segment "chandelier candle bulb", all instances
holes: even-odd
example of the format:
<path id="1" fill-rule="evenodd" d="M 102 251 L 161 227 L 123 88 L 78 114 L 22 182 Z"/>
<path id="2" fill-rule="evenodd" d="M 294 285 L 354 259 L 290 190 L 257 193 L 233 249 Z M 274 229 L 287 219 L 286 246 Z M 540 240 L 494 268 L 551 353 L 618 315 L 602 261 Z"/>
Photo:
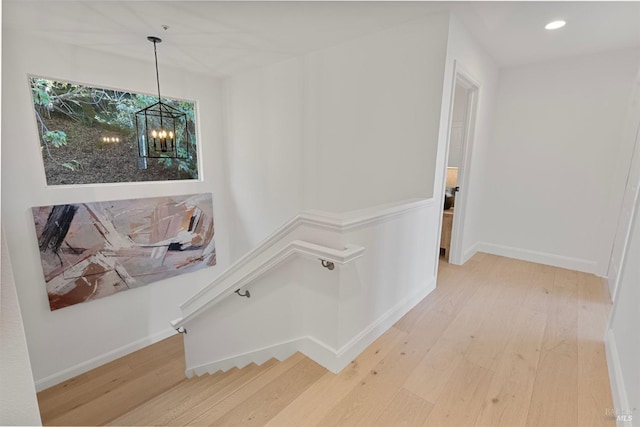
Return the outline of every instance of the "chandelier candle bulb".
<path id="1" fill-rule="evenodd" d="M 118 137 L 110 137 L 104 136 L 100 138 L 100 141 L 104 143 L 115 143 L 120 142 L 120 138 Z"/>

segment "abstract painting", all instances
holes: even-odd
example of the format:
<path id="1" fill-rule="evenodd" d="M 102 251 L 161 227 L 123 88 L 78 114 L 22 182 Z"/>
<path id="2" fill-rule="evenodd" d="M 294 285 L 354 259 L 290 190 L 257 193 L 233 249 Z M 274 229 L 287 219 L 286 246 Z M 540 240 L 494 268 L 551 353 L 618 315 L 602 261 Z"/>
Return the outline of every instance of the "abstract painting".
<path id="1" fill-rule="evenodd" d="M 54 310 L 99 298 L 216 264 L 212 197 L 210 193 L 190 195 L 35 207 L 32 209 L 50 308 Z"/>

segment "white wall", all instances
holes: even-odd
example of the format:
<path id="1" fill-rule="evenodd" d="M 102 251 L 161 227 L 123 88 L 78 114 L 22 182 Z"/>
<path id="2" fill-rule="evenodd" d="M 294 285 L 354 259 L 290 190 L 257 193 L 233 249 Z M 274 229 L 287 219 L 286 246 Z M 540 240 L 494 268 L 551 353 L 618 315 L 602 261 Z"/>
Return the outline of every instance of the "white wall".
<path id="1" fill-rule="evenodd" d="M 301 209 L 340 213 L 413 198 L 431 198 L 434 188 L 449 15 L 436 15 L 422 18 L 297 58 L 225 79 L 225 113 L 228 123 L 228 163 L 236 220 L 237 256 L 249 249 Z M 256 281 L 251 302 L 234 297 L 190 323 L 186 340 L 188 366 L 198 367 L 265 347 L 290 348 L 291 341 L 306 343 L 304 349 L 310 357 L 337 359 L 327 364 L 334 367 L 351 358 L 433 288 L 436 268 L 439 207 L 436 203 L 416 213 L 350 233 L 344 243 L 363 244 L 368 249 L 362 260 L 328 274 L 315 259 L 299 265 L 285 264 Z M 308 240 L 321 244 L 328 234 L 309 231 Z"/>
<path id="2" fill-rule="evenodd" d="M 479 87 L 477 98 L 476 117 L 472 143 L 468 146 L 465 155 L 467 163 L 459 174 L 457 183 L 463 188 L 456 198 L 456 205 L 460 211 L 464 205 L 465 217 L 458 214 L 454 216 L 454 232 L 462 232 L 462 245 L 451 249 L 459 261 L 463 262 L 475 253 L 482 230 L 482 210 L 485 188 L 485 178 L 488 168 L 488 148 L 492 142 L 492 137 L 499 71 L 494 61 L 475 40 L 453 14 L 450 19 L 442 107 L 437 165 L 444 165 L 447 143 L 454 80 L 456 69 L 474 81 Z M 441 200 L 445 169 L 440 168 L 436 171 L 435 194 Z"/>
<path id="3" fill-rule="evenodd" d="M 40 389 L 172 334 L 168 322 L 179 316 L 178 303 L 207 283 L 229 264 L 229 222 L 225 211 L 226 195 L 221 138 L 221 93 L 219 81 L 210 78 L 162 67 L 162 90 L 166 96 L 190 99 L 198 101 L 199 144 L 202 150 L 199 159 L 206 159 L 201 168 L 202 182 L 179 182 L 93 185 L 76 187 L 46 187 L 27 77 L 27 73 L 104 86 L 153 93 L 155 88 L 152 62 L 131 60 L 64 45 L 52 44 L 47 40 L 5 32 L 3 49 L 2 168 L 2 218 L 11 255 L 17 291 L 24 322 L 34 376 Z M 117 294 L 113 296 L 51 312 L 48 304 L 30 207 L 42 205 L 194 193 L 211 192 L 214 196 L 214 218 L 216 225 L 217 266 Z"/>
<path id="4" fill-rule="evenodd" d="M 305 144 L 304 209 L 319 209 L 332 212 L 343 212 L 415 197 L 433 197 L 433 191 L 448 23 L 448 15 L 437 14 L 419 19 L 327 49 L 305 56 L 304 129 Z"/>
<path id="5" fill-rule="evenodd" d="M 501 70 L 493 141 L 485 153 L 485 177 L 481 210 L 483 215 L 480 230 L 480 250 L 605 275 L 616 225 L 618 203 L 613 206 L 609 203 L 613 191 L 619 199 L 622 194 L 620 186 L 612 180 L 622 139 L 625 111 L 638 63 L 638 50 L 622 50 L 593 55 L 569 58 Z"/>
<path id="6" fill-rule="evenodd" d="M 287 220 L 302 210 L 315 209 L 339 213 L 406 199 L 432 197 L 448 22 L 447 14 L 421 18 L 332 47 L 273 65 L 232 76 L 224 81 L 225 116 L 229 125 L 227 133 L 227 157 L 235 221 L 234 238 L 232 251 L 234 259 L 245 253 Z"/>
<path id="7" fill-rule="evenodd" d="M 396 316 L 392 323 L 400 318 L 435 288 L 439 249 L 437 243 L 438 230 L 434 225 L 433 218 L 439 216 L 442 210 L 438 203 L 431 201 L 420 208 L 405 212 L 395 218 L 353 230 L 343 237 L 344 244 L 354 244 L 365 248 L 364 256 L 339 271 L 340 275 L 338 331 L 338 341 L 340 346 L 348 346 L 356 337 L 389 317 Z M 392 325 L 388 323 L 378 335 Z"/>
<path id="8" fill-rule="evenodd" d="M 323 246 L 329 240 L 333 241 L 332 248 L 339 249 L 352 245 L 366 248 L 362 256 L 344 265 L 336 264 L 333 271 L 323 268 L 316 257 L 301 256 L 290 259 L 241 287 L 251 293 L 251 299 L 240 298 L 232 294 L 186 322 L 185 348 L 188 371 L 200 374 L 254 362 L 261 363 L 272 357 L 285 358 L 298 350 L 333 372 L 339 371 L 435 288 L 435 264 L 439 255 L 434 243 L 437 232 L 431 220 L 441 209 L 430 199 L 399 204 L 391 209 L 387 206 L 380 206 L 340 216 L 315 211 L 312 215 L 323 220 L 313 224 L 303 224 L 285 234 L 270 247 L 261 248 L 261 254 L 245 265 L 253 274 L 256 262 L 271 262 L 288 242 L 299 239 Z M 232 280 L 220 284 L 219 293 L 237 287 Z M 204 294 L 196 306 L 209 303 L 216 293 Z M 348 221 L 350 226 L 338 226 Z"/>
<path id="9" fill-rule="evenodd" d="M 3 233 L 1 254 L 2 260 L 1 268 L 0 301 L 0 425 L 41 425 L 41 421 L 38 407 L 30 362 L 20 309 L 18 303 L 13 275 L 10 260 Z"/>
<path id="10" fill-rule="evenodd" d="M 0 230 L 1 245 L 0 250 L 0 360 L 0 425 L 41 425 L 41 420 L 36 395 L 22 318 L 16 292 L 12 267 L 5 237 L 4 230 Z M 0 0 L 0 18 L 2 13 Z M 2 37 L 0 30 L 0 45 Z M 0 19 L 0 29 L 2 24 Z M 2 73 L 0 69 L 0 78 Z"/>
<path id="11" fill-rule="evenodd" d="M 226 155 L 225 163 L 227 168 L 234 222 L 233 239 L 231 245 L 232 258 L 236 259 L 245 254 L 269 234 L 302 210 L 302 67 L 300 57 L 267 67 L 263 67 L 227 78 L 224 83 L 225 102 L 224 109 L 226 129 L 225 141 Z"/>

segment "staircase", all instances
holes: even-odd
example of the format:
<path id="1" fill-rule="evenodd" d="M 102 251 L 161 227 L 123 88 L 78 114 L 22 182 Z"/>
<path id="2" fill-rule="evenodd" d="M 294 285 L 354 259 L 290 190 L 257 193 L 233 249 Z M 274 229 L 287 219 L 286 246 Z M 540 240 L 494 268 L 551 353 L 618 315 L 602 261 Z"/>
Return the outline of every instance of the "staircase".
<path id="1" fill-rule="evenodd" d="M 269 359 L 286 360 L 299 351 L 335 374 L 339 372 L 364 349 L 434 288 L 437 264 L 440 211 L 432 199 L 414 199 L 345 214 L 333 214 L 315 211 L 300 213 L 245 256 L 237 261 L 211 283 L 181 305 L 182 316 L 171 323 L 175 329 L 187 332 L 184 336 L 187 377 L 266 363 Z"/>
<path id="2" fill-rule="evenodd" d="M 252 363 L 241 369 L 233 368 L 227 371 L 184 380 L 179 384 L 109 423 L 115 425 L 243 425 L 250 416 L 250 407 L 254 403 L 269 407 L 271 411 L 280 411 L 322 375 L 327 371 L 301 354 L 297 353 L 282 362 L 272 359 L 266 361 L 260 366 Z M 292 375 L 296 375 L 296 382 L 286 382 L 291 386 L 284 389 L 279 383 Z"/>
<path id="3" fill-rule="evenodd" d="M 265 361 L 260 367 L 252 363 L 241 369 L 233 368 L 227 371 L 188 379 L 184 378 L 183 336 L 175 335 L 108 363 L 88 372 L 38 393 L 38 402 L 43 425 L 212 425 L 247 425 L 246 419 L 238 420 L 247 416 L 248 405 L 259 406 L 263 417 L 285 408 L 299 393 L 327 371 L 309 359 L 298 353 L 282 362 L 273 359 Z M 295 377 L 298 384 L 291 384 L 290 377 Z"/>

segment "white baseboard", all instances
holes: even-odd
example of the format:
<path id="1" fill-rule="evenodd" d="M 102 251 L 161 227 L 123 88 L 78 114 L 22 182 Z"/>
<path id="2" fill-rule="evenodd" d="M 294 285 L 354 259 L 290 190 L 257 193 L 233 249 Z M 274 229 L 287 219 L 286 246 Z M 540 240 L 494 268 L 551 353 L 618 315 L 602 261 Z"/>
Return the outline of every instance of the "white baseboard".
<path id="1" fill-rule="evenodd" d="M 612 395 L 612 399 L 614 408 L 609 408 L 615 411 L 620 411 L 623 413 L 630 410 L 628 399 L 624 382 L 624 378 L 621 367 L 614 334 L 612 330 L 608 328 L 605 338 L 605 347 L 606 357 L 610 381 Z M 622 421 L 618 420 L 616 423 L 617 427 L 633 427 L 632 421 Z"/>
<path id="2" fill-rule="evenodd" d="M 332 368 L 327 368 L 336 374 L 344 368 L 363 351 L 380 336 L 385 332 L 436 288 L 436 283 L 435 278 L 431 278 L 425 286 L 413 294 L 406 297 L 398 303 L 338 350 L 336 356 L 335 363 Z"/>
<path id="3" fill-rule="evenodd" d="M 261 364 L 273 357 L 279 360 L 284 360 L 298 351 L 310 358 L 330 371 L 337 374 L 344 368 L 365 349 L 431 292 L 435 289 L 435 279 L 431 279 L 427 285 L 413 294 L 405 298 L 381 316 L 342 347 L 337 350 L 311 336 L 301 337 L 259 349 L 220 360 L 188 368 L 185 373 L 189 377 L 226 370 L 236 367 L 240 368 L 252 363 Z"/>
<path id="4" fill-rule="evenodd" d="M 469 248 L 463 252 L 463 255 L 462 264 L 464 264 L 468 261 L 478 252 L 478 248 L 480 244 L 481 243 L 477 242 L 474 244 Z"/>
<path id="5" fill-rule="evenodd" d="M 176 331 L 169 328 L 151 336 L 146 337 L 129 344 L 120 347 L 99 356 L 78 364 L 46 377 L 35 381 L 35 387 L 38 392 L 53 386 L 81 374 L 138 350 L 160 341 L 174 335 Z"/>
<path id="6" fill-rule="evenodd" d="M 483 242 L 480 242 L 473 246 L 477 251 L 521 260 L 553 266 L 588 273 L 597 274 L 597 262 L 542 252 Z"/>

